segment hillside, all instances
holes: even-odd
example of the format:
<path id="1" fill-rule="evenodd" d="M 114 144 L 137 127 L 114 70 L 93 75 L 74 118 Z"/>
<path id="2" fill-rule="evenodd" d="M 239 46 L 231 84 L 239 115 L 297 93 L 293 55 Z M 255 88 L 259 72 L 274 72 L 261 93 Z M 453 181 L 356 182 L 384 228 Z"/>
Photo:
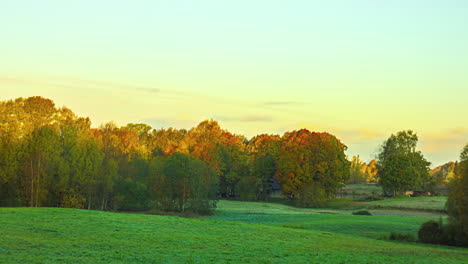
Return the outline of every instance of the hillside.
<path id="1" fill-rule="evenodd" d="M 466 249 L 384 241 L 335 232 L 293 228 L 261 224 L 211 220 L 207 219 L 188 219 L 179 217 L 116 213 L 70 209 L 44 208 L 0 208 L 0 263 L 7 263 L 406 263 L 466 263 L 468 253 Z M 223 210 L 235 213 L 235 208 L 227 208 Z M 273 210 L 271 214 L 281 214 L 282 210 Z M 355 217 L 364 223 L 368 218 L 361 217 Z"/>

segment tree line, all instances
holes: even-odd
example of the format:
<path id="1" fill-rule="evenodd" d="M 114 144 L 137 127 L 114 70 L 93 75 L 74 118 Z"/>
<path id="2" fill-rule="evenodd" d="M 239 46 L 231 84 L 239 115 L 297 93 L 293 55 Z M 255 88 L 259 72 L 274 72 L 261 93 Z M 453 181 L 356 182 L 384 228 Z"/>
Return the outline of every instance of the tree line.
<path id="1" fill-rule="evenodd" d="M 337 191 L 349 178 L 350 164 L 344 152 L 348 148 L 330 133 L 316 133 L 305 129 L 288 132 L 282 136 L 262 134 L 249 139 L 222 129 L 215 120 L 207 120 L 190 129 L 154 129 L 145 124 L 130 124 L 120 127 L 111 122 L 102 125 L 98 128 L 92 128 L 89 118 L 79 117 L 66 107 L 57 108 L 52 100 L 36 96 L 0 102 L 0 206 L 39 206 L 68 207 L 107 210 L 145 210 L 151 208 L 167 211 L 209 213 L 216 205 L 216 200 L 220 198 L 234 198 L 246 200 L 268 200 L 271 180 L 281 184 L 283 196 L 297 204 L 306 206 L 317 205 L 334 196 Z"/>

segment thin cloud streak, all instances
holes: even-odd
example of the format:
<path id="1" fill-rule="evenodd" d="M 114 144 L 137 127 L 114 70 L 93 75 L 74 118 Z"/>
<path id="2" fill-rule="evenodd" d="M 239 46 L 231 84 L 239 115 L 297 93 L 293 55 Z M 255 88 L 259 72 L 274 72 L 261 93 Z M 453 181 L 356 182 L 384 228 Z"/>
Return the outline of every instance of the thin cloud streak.
<path id="1" fill-rule="evenodd" d="M 215 116 L 214 119 L 217 120 L 225 122 L 270 122 L 274 121 L 273 117 L 269 116 L 257 115 L 249 115 L 245 116 L 235 117 L 219 116 Z"/>
<path id="2" fill-rule="evenodd" d="M 292 105 L 296 105 L 300 104 L 300 103 L 292 101 L 268 101 L 270 102 L 265 102 L 261 105 L 270 106 L 277 106 Z"/>

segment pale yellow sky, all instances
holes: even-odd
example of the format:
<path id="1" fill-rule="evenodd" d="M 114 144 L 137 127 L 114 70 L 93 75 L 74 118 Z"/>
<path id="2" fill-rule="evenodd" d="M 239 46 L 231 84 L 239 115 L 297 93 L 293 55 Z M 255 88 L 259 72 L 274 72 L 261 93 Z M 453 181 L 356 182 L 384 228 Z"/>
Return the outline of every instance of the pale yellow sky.
<path id="1" fill-rule="evenodd" d="M 52 99 L 60 106 L 65 105 L 81 116 L 90 116 L 94 126 L 113 120 L 121 125 L 131 122 L 145 122 L 156 128 L 172 126 L 186 129 L 205 119 L 214 118 L 226 129 L 249 137 L 261 133 L 279 133 L 300 128 L 333 133 L 349 146 L 348 155 L 360 154 L 367 161 L 373 158 L 383 140 L 396 131 L 411 129 L 417 132 L 421 140 L 420 148 L 434 165 L 457 159 L 460 151 L 468 141 L 468 105 L 465 100 L 468 96 L 468 2 L 452 0 L 442 1 L 361 1 L 357 0 L 343 1 L 246 1 L 242 0 L 231 2 L 208 0 L 196 1 L 140 1 L 136 3 L 125 1 L 84 1 L 75 2 L 47 0 L 38 2 L 17 0 L 1 2 L 0 7 L 0 100 L 38 95 Z"/>

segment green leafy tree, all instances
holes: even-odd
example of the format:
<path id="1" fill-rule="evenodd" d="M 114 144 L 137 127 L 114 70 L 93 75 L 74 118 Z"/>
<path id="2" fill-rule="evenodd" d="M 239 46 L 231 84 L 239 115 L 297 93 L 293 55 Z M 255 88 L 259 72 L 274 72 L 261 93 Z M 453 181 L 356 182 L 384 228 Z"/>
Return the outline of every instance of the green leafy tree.
<path id="1" fill-rule="evenodd" d="M 270 135 L 264 134 L 253 137 L 248 143 L 248 150 L 250 153 L 249 166 L 253 179 L 244 180 L 246 188 L 249 184 L 255 186 L 255 200 L 267 200 L 270 192 L 271 192 L 270 181 L 272 181 L 278 168 L 277 163 L 278 153 L 281 141 L 281 138 L 277 135 Z M 252 191 L 252 187 L 248 188 Z"/>
<path id="2" fill-rule="evenodd" d="M 70 188 L 74 190 L 86 198 L 87 209 L 96 208 L 98 207 L 93 205 L 96 204 L 98 200 L 98 187 L 102 170 L 103 155 L 99 150 L 97 143 L 92 139 L 85 138 L 79 141 L 72 163 L 71 168 L 72 182 Z"/>
<path id="3" fill-rule="evenodd" d="M 23 169 L 24 173 L 22 178 L 23 192 L 23 197 L 26 204 L 35 207 L 42 206 L 47 199 L 50 189 L 48 184 L 50 184 L 52 175 L 57 174 L 62 162 L 60 158 L 61 152 L 59 137 L 56 131 L 49 127 L 42 127 L 33 133 L 31 138 L 28 141 L 25 150 L 25 156 L 23 162 Z"/>
<path id="4" fill-rule="evenodd" d="M 449 185 L 449 193 L 447 201 L 447 206 L 450 223 L 454 228 L 456 230 L 453 235 L 453 240 L 456 245 L 461 245 L 468 246 L 468 145 L 466 145 L 460 155 L 460 162 L 456 173 Z"/>
<path id="5" fill-rule="evenodd" d="M 5 134 L 1 134 L 0 137 L 0 206 L 11 206 L 20 205 L 19 188 L 19 182 L 18 173 L 20 162 L 19 163 L 21 152 L 20 145 L 13 141 L 12 138 Z"/>
<path id="6" fill-rule="evenodd" d="M 187 155 L 175 152 L 165 159 L 158 158 L 152 162 L 151 167 L 154 187 L 156 201 L 155 206 L 160 209 L 174 211 L 183 212 L 190 211 L 204 214 L 209 213 L 215 208 L 216 204 L 217 179 L 215 171 L 203 162 Z"/>
<path id="7" fill-rule="evenodd" d="M 114 193 L 114 187 L 118 179 L 118 163 L 114 159 L 110 158 L 111 159 L 104 159 L 102 163 L 100 174 L 100 178 L 98 180 L 98 191 L 100 198 L 100 210 L 106 210 L 112 208 L 113 197 Z"/>
<path id="8" fill-rule="evenodd" d="M 430 162 L 428 162 L 420 151 L 416 151 L 416 147 L 418 140 L 417 136 L 412 130 L 398 132 L 396 135 L 392 134 L 383 144 L 378 155 L 379 183 L 381 184 L 386 195 L 395 195 L 400 192 L 411 189 L 425 190 L 430 179 L 429 168 Z"/>

